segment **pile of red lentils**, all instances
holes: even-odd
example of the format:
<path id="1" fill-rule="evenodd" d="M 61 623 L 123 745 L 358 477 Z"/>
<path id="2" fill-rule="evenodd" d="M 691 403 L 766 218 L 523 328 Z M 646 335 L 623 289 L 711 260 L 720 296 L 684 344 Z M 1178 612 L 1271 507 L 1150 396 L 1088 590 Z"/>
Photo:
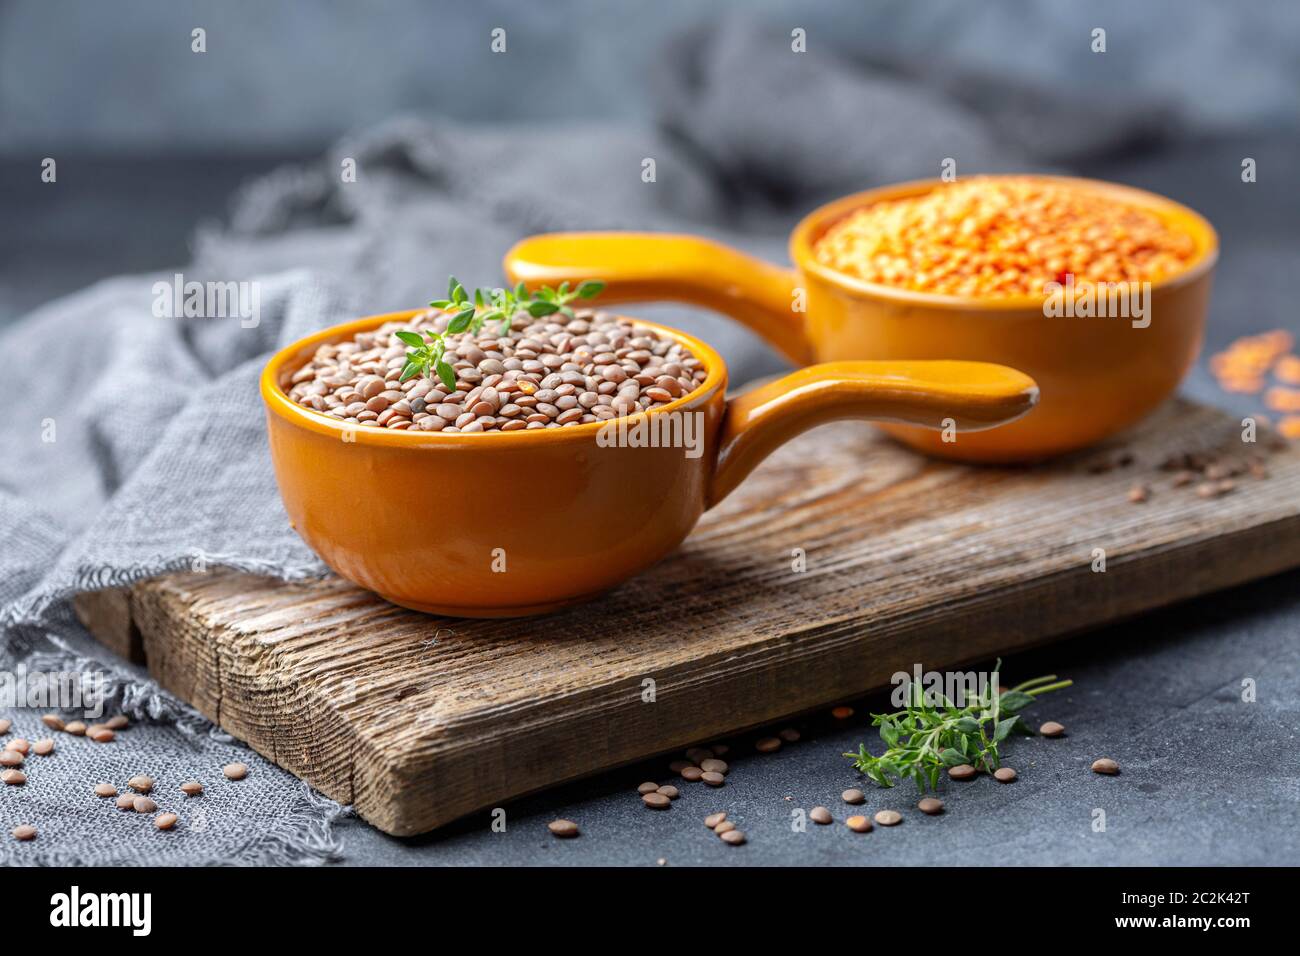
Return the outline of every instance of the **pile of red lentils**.
<path id="1" fill-rule="evenodd" d="M 447 335 L 447 357 L 455 376 L 455 388 L 423 375 L 399 381 L 408 349 L 392 334 L 399 330 L 444 332 L 451 316 L 434 309 L 413 321 L 389 323 L 346 342 L 325 344 L 283 386 L 293 402 L 349 424 L 401 430 L 461 433 L 557 428 L 604 421 L 659 408 L 693 391 L 708 376 L 705 366 L 680 343 L 624 319 L 601 312 L 580 311 L 571 319 L 517 315 L 508 334 L 501 335 L 493 322 L 474 335 L 469 332 Z"/>
<path id="2" fill-rule="evenodd" d="M 1156 281 L 1185 269 L 1197 254 L 1196 241 L 1151 211 L 1076 184 L 1031 177 L 977 177 L 941 186 L 924 195 L 876 203 L 858 210 L 832 226 L 814 245 L 816 260 L 835 270 L 871 282 L 918 292 L 984 298 L 1043 294 L 1046 282 L 1064 283 L 1071 275 L 1076 288 L 1087 284 Z"/>

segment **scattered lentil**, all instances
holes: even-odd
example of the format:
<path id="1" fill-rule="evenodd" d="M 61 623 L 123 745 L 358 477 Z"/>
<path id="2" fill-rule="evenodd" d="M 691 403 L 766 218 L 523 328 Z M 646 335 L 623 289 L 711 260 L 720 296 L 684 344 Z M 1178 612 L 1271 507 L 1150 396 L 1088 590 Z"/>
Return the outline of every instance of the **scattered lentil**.
<path id="1" fill-rule="evenodd" d="M 875 822 L 883 826 L 893 826 L 902 822 L 902 815 L 897 811 L 889 809 L 885 809 L 877 812 L 874 816 Z"/>
<path id="2" fill-rule="evenodd" d="M 657 792 L 651 792 L 642 795 L 642 800 L 645 805 L 653 809 L 667 809 L 671 804 L 671 799 L 667 796 Z"/>
<path id="3" fill-rule="evenodd" d="M 838 720 L 844 720 L 852 717 L 854 713 L 854 708 L 847 706 L 837 706 L 831 710 L 832 717 Z"/>
<path id="4" fill-rule="evenodd" d="M 977 774 L 976 768 L 968 764 L 962 764 L 949 768 L 948 773 L 950 778 L 954 780 L 968 780 L 974 778 Z"/>
<path id="5" fill-rule="evenodd" d="M 16 827 L 11 831 L 12 836 L 19 841 L 29 841 L 35 838 L 38 832 L 34 826 L 24 824 Z"/>
<path id="6" fill-rule="evenodd" d="M 30 748 L 29 742 L 23 738 L 16 738 L 7 744 L 7 750 L 24 755 L 26 755 Z"/>
<path id="7" fill-rule="evenodd" d="M 131 793 L 127 792 L 119 795 L 115 801 L 115 805 L 119 810 L 130 811 L 134 810 L 135 795 Z"/>
<path id="8" fill-rule="evenodd" d="M 660 787 L 657 783 L 647 781 L 639 785 L 637 789 L 640 794 L 644 794 L 654 792 Z"/>
<path id="9" fill-rule="evenodd" d="M 105 743 L 112 742 L 115 737 L 114 731 L 104 728 L 88 734 L 96 743 Z"/>
<path id="10" fill-rule="evenodd" d="M 766 737 L 758 740 L 755 745 L 756 750 L 762 753 L 771 753 L 780 749 L 781 745 L 781 741 L 779 737 Z"/>
<path id="11" fill-rule="evenodd" d="M 188 796 L 195 796 L 202 793 L 203 787 L 201 783 L 192 780 L 184 783 L 180 786 L 180 790 Z"/>
<path id="12" fill-rule="evenodd" d="M 54 749 L 54 741 L 48 738 L 44 738 L 35 742 L 32 746 L 32 752 L 37 755 L 42 756 L 46 756 L 52 753 Z"/>
<path id="13" fill-rule="evenodd" d="M 812 821 L 820 825 L 827 825 L 833 823 L 833 818 L 831 813 L 827 808 L 820 806 L 816 806 L 810 810 L 809 817 Z"/>
<path id="14" fill-rule="evenodd" d="M 871 822 L 866 816 L 860 815 L 849 816 L 845 821 L 845 825 L 852 830 L 859 833 L 869 832 L 873 828 Z"/>
<path id="15" fill-rule="evenodd" d="M 83 736 L 86 732 L 87 726 L 83 721 L 76 720 L 67 723 L 64 729 L 66 733 L 76 736 Z"/>
<path id="16" fill-rule="evenodd" d="M 25 784 L 27 779 L 25 774 L 21 771 L 16 769 L 7 769 L 0 774 L 0 781 L 8 785 L 15 786 Z"/>
<path id="17" fill-rule="evenodd" d="M 107 728 L 115 731 L 124 729 L 129 726 L 128 718 L 120 714 L 112 717 L 106 722 Z"/>
<path id="18" fill-rule="evenodd" d="M 841 796 L 843 802 L 853 805 L 861 804 L 866 801 L 864 792 L 856 788 L 844 790 Z"/>
<path id="19" fill-rule="evenodd" d="M 698 766 L 690 765 L 685 768 L 680 772 L 680 776 L 685 780 L 689 782 L 697 782 L 703 777 L 703 771 Z"/>
<path id="20" fill-rule="evenodd" d="M 746 841 L 746 837 L 744 833 L 737 829 L 733 829 L 726 832 L 721 835 L 721 839 L 728 844 L 734 846 L 743 845 Z"/>
<path id="21" fill-rule="evenodd" d="M 723 774 L 727 774 L 729 770 L 728 764 L 721 760 L 714 758 L 704 760 L 700 764 L 701 770 L 707 772 L 714 772 Z"/>
<path id="22" fill-rule="evenodd" d="M 1012 768 L 1003 766 L 994 771 L 993 775 L 996 780 L 1002 783 L 1009 783 L 1014 782 L 1017 778 L 1017 772 Z"/>
<path id="23" fill-rule="evenodd" d="M 41 717 L 42 722 L 49 728 L 56 731 L 61 731 L 65 729 L 64 721 L 58 716 L 54 714 L 46 714 Z"/>
<path id="24" fill-rule="evenodd" d="M 710 746 L 710 749 L 715 756 L 720 758 L 724 756 L 729 752 L 730 748 L 727 744 L 719 743 Z"/>
<path id="25" fill-rule="evenodd" d="M 1065 732 L 1065 726 L 1055 721 L 1047 721 L 1040 726 L 1039 733 L 1043 736 L 1051 738 L 1055 738 L 1063 736 Z"/>
<path id="26" fill-rule="evenodd" d="M 547 824 L 548 830 L 555 836 L 559 838 L 570 838 L 577 837 L 580 832 L 578 825 L 572 821 L 564 819 L 558 819 Z"/>
<path id="27" fill-rule="evenodd" d="M 11 726 L 11 721 L 6 718 L 0 718 L 0 735 L 8 732 Z"/>
<path id="28" fill-rule="evenodd" d="M 248 769 L 243 763 L 235 762 L 223 767 L 223 773 L 227 779 L 234 781 L 243 779 L 247 776 Z"/>
<path id="29" fill-rule="evenodd" d="M 943 801 L 937 798 L 929 797 L 921 799 L 918 803 L 918 809 L 922 812 L 928 815 L 936 815 L 942 813 L 944 809 L 944 805 Z"/>
<path id="30" fill-rule="evenodd" d="M 24 756 L 20 752 L 9 750 L 4 750 L 0 755 L 0 766 L 11 767 L 21 766 L 24 761 Z"/>
<path id="31" fill-rule="evenodd" d="M 116 797 L 118 793 L 115 787 L 108 783 L 100 783 L 95 786 L 94 793 L 101 798 Z"/>
<path id="32" fill-rule="evenodd" d="M 154 822 L 157 829 L 165 831 L 173 828 L 178 821 L 178 817 L 175 813 L 165 812 L 155 817 Z"/>
<path id="33" fill-rule="evenodd" d="M 713 829 L 719 824 L 725 821 L 727 817 L 727 813 L 724 811 L 708 815 L 704 820 L 706 827 Z"/>
<path id="34" fill-rule="evenodd" d="M 680 792 L 677 787 L 670 785 L 665 785 L 657 788 L 656 792 L 672 800 L 678 799 Z"/>
<path id="35" fill-rule="evenodd" d="M 793 728 L 786 728 L 781 730 L 778 735 L 783 741 L 791 743 L 796 742 L 800 739 L 800 734 L 798 730 Z"/>
<path id="36" fill-rule="evenodd" d="M 142 813 L 152 813 L 158 809 L 156 802 L 146 796 L 140 795 L 133 798 L 133 808 L 135 812 Z"/>
<path id="37" fill-rule="evenodd" d="M 154 785 L 153 779 L 146 775 L 138 775 L 131 777 L 128 781 L 128 786 L 132 789 L 140 793 L 147 793 L 151 791 Z"/>
<path id="38" fill-rule="evenodd" d="M 722 773 L 714 771 L 704 771 L 701 776 L 701 780 L 710 786 L 719 787 L 725 784 L 725 777 Z"/>
<path id="39" fill-rule="evenodd" d="M 1109 775 L 1114 775 L 1119 773 L 1119 765 L 1113 759 L 1107 758 L 1101 758 L 1093 762 L 1091 768 L 1094 773 Z"/>

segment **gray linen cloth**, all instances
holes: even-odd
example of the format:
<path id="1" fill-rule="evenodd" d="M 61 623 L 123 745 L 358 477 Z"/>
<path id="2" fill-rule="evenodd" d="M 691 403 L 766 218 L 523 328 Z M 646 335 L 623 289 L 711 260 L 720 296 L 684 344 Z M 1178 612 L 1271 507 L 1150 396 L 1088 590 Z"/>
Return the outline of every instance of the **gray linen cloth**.
<path id="1" fill-rule="evenodd" d="M 467 283 L 496 284 L 504 251 L 521 236 L 543 230 L 627 228 L 702 232 L 782 262 L 788 228 L 821 198 L 891 181 L 936 175 L 944 158 L 955 157 L 959 173 L 1038 168 L 1067 159 L 1062 152 L 1102 152 L 1169 127 L 1165 114 L 1149 104 L 1131 104 L 1090 140 L 1057 118 L 1072 114 L 1055 102 L 1026 102 L 1009 116 L 998 88 L 944 76 L 931 87 L 862 64 L 790 53 L 788 35 L 735 22 L 688 36 L 667 50 L 654 86 L 661 116 L 654 126 L 585 125 L 559 129 L 467 128 L 419 117 L 400 117 L 343 140 L 316 164 L 279 170 L 240 191 L 227 226 L 199 230 L 192 263 L 160 274 L 117 277 L 44 306 L 0 334 L 4 379 L 18 411 L 0 418 L 0 668 L 102 674 L 105 712 L 125 711 L 134 724 L 110 746 L 57 734 L 55 756 L 28 758 L 26 786 L 0 788 L 0 825 L 34 824 L 41 834 L 28 844 L 0 835 L 0 863 L 321 863 L 342 854 L 330 826 L 343 810 L 232 740 L 90 640 L 69 612 L 70 595 L 195 566 L 227 566 L 294 579 L 324 570 L 287 524 L 270 469 L 256 378 L 269 352 L 313 330 L 362 314 L 424 305 L 454 272 Z M 154 282 L 170 282 L 175 271 L 187 281 L 257 281 L 259 319 L 155 317 Z M 735 382 L 778 370 L 782 363 L 755 337 L 722 318 L 669 305 L 635 310 L 702 335 L 727 357 Z M 97 781 L 123 784 L 135 772 L 158 778 L 161 808 L 181 813 L 181 827 L 168 834 L 90 794 Z M 44 736 L 37 707 L 0 709 L 29 740 Z M 236 757 L 252 768 L 246 781 L 227 783 L 218 768 Z M 201 798 L 179 801 L 175 787 L 194 776 L 209 787 Z M 641 181 L 642 159 L 656 159 L 656 182 Z M 356 160 L 357 182 L 341 181 L 343 160 Z M 983 112 L 973 90 L 990 89 Z"/>

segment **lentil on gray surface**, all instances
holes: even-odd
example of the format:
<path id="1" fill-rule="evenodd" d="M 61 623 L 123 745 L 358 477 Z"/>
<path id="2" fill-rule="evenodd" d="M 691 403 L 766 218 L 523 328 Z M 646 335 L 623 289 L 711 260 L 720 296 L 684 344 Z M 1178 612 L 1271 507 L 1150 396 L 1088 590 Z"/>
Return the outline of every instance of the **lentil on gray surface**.
<path id="1" fill-rule="evenodd" d="M 435 309 L 406 322 L 389 322 L 350 341 L 324 344 L 284 385 L 291 401 L 346 423 L 391 429 L 461 433 L 556 428 L 604 421 L 661 407 L 691 392 L 708 377 L 706 368 L 683 345 L 650 329 L 604 312 L 578 311 L 573 319 L 558 321 L 555 315 L 535 319 L 521 312 L 504 337 L 489 325 L 475 335 L 465 332 L 447 336 L 447 356 L 456 377 L 456 388 L 448 389 L 442 381 L 418 375 L 400 383 L 407 348 L 392 333 L 402 329 L 444 331 L 451 316 Z"/>

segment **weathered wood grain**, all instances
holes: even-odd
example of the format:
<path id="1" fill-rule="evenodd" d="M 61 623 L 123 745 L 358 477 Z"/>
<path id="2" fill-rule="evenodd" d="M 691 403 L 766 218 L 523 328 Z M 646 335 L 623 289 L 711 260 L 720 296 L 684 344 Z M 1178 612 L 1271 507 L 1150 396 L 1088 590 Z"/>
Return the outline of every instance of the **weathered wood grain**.
<path id="1" fill-rule="evenodd" d="M 1238 423 L 1216 411 L 1174 401 L 1124 441 L 1073 459 L 1021 470 L 981 468 L 924 460 L 855 423 L 819 429 L 778 453 L 703 522 L 678 553 L 596 603 L 547 617 L 509 621 L 436 619 L 399 609 L 338 579 L 298 586 L 220 570 L 155 579 L 132 588 L 128 608 L 150 669 L 160 683 L 267 756 L 393 834 L 415 834 L 535 789 L 860 694 L 919 662 L 928 670 L 1000 654 L 1300 564 L 1300 452 L 1241 444 Z M 1168 455 L 1192 450 L 1237 458 L 1268 453 L 1269 478 L 1239 477 L 1232 493 L 1207 501 L 1157 468 Z M 1093 468 L 1124 449 L 1136 456 L 1134 464 L 1097 474 Z M 1138 480 L 1152 485 L 1150 501 L 1131 504 L 1126 492 Z M 1105 550 L 1106 572 L 1091 569 L 1098 548 Z M 643 702 L 646 681 L 653 681 L 654 702 Z M 793 570 L 798 548 L 807 570 Z"/>

